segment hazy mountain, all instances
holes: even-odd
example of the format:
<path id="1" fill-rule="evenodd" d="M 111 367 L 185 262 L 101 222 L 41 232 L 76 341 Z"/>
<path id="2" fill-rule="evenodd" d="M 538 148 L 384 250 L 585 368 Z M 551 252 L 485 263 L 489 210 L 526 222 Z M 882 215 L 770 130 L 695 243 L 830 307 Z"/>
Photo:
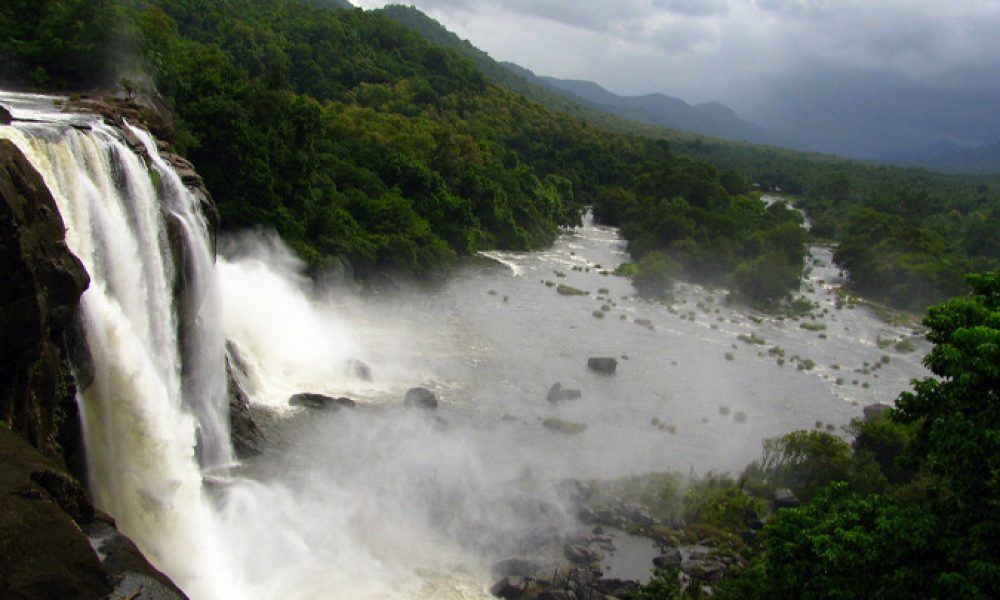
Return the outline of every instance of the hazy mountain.
<path id="1" fill-rule="evenodd" d="M 932 167 L 938 169 L 957 172 L 993 173 L 1000 173 L 1000 143 L 965 150 L 940 158 Z"/>
<path id="2" fill-rule="evenodd" d="M 917 166 L 940 171 L 978 173 L 1000 172 L 1000 144 L 994 144 L 972 148 L 964 147 L 944 138 L 933 143 L 885 155 L 879 161 L 899 165 Z"/>
<path id="3" fill-rule="evenodd" d="M 595 112 L 626 120 L 716 137 L 776 145 L 790 145 L 743 120 L 725 105 L 713 102 L 693 106 L 682 100 L 659 94 L 635 97 L 618 96 L 591 82 L 564 80 L 538 76 L 528 69 L 512 63 L 496 61 L 486 53 L 447 29 L 437 21 L 412 6 L 390 5 L 381 10 L 385 15 L 415 31 L 428 40 L 456 51 L 471 59 L 484 74 L 496 83 L 527 96 L 549 107 L 593 121 L 608 121 Z"/>
<path id="4" fill-rule="evenodd" d="M 581 99 L 591 105 L 623 117 L 678 130 L 688 131 L 721 138 L 769 144 L 779 144 L 779 140 L 758 127 L 747 122 L 723 104 L 716 102 L 692 105 L 678 98 L 657 94 L 630 97 L 615 95 L 594 82 L 540 77 L 539 80 L 553 88 L 561 90 Z"/>
<path id="5" fill-rule="evenodd" d="M 945 158 L 970 149 L 946 139 L 940 139 L 930 144 L 925 144 L 889 153 L 880 157 L 880 162 L 885 162 L 895 164 L 924 166 L 931 165 Z"/>

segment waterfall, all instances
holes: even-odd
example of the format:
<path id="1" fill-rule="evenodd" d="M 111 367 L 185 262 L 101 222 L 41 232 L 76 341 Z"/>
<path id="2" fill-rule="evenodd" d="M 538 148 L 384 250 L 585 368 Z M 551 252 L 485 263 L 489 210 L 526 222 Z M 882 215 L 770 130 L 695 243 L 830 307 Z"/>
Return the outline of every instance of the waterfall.
<path id="1" fill-rule="evenodd" d="M 224 579 L 226 555 L 212 532 L 216 521 L 202 481 L 202 469 L 225 466 L 233 460 L 229 436 L 221 314 L 212 243 L 197 199 L 160 155 L 150 134 L 133 127 L 128 128 L 142 143 L 146 158 L 129 148 L 120 132 L 94 119 L 86 132 L 59 122 L 0 127 L 0 135 L 13 141 L 42 175 L 63 216 L 69 248 L 84 262 L 92 283 L 81 299 L 80 314 L 94 369 L 93 383 L 80 391 L 79 400 L 92 491 L 97 505 L 116 517 L 119 527 L 139 544 L 150 559 L 196 597 L 227 597 L 233 590 Z M 180 280 L 184 293 L 174 298 Z"/>

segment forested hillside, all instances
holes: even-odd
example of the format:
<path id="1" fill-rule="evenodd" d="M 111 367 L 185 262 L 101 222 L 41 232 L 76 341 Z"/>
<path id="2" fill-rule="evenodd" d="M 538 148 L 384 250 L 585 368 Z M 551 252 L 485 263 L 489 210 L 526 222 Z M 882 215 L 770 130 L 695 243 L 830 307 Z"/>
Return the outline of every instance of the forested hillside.
<path id="1" fill-rule="evenodd" d="M 840 244 L 837 261 L 849 274 L 856 292 L 900 308 L 921 311 L 928 305 L 965 290 L 964 274 L 1000 266 L 1000 243 L 992 232 L 1000 230 L 1000 178 L 944 175 L 919 170 L 872 164 L 766 146 L 730 142 L 641 124 L 642 115 L 633 115 L 633 121 L 568 102 L 565 97 L 534 83 L 534 75 L 528 71 L 499 63 L 412 7 L 390 6 L 383 12 L 429 39 L 452 48 L 471 58 L 493 82 L 526 94 L 555 110 L 569 111 L 601 129 L 666 140 L 675 151 L 707 162 L 724 171 L 732 171 L 768 190 L 778 189 L 795 196 L 797 204 L 808 211 L 817 236 Z"/>
<path id="2" fill-rule="evenodd" d="M 659 280 L 682 272 L 705 281 L 731 282 L 751 300 L 767 302 L 781 297 L 796 284 L 805 242 L 791 211 L 767 210 L 733 174 L 723 177 L 710 165 L 676 156 L 660 141 L 602 131 L 574 117 L 560 114 L 490 82 L 468 59 L 431 43 L 379 13 L 316 8 L 295 0 L 138 1 L 102 0 L 94 5 L 70 0 L 45 2 L 39 19 L 33 3 L 18 0 L 3 7 L 4 74 L 25 83 L 65 88 L 80 82 L 107 83 L 106 62 L 92 61 L 65 69 L 60 55 L 35 52 L 41 40 L 72 39 L 75 31 L 85 32 L 82 43 L 100 55 L 101 39 L 120 38 L 117 47 L 132 51 L 139 58 L 119 63 L 139 65 L 174 106 L 179 122 L 175 144 L 196 164 L 219 204 L 225 227 L 273 226 L 314 266 L 345 260 L 362 273 L 388 267 L 426 274 L 453 257 L 489 248 L 530 249 L 551 243 L 561 226 L 576 224 L 587 204 L 631 236 L 634 256 Z M 767 286 L 755 280 L 754 273 L 769 275 Z"/>
<path id="3" fill-rule="evenodd" d="M 808 211 L 815 235 L 839 244 L 834 260 L 849 272 L 853 287 L 862 294 L 915 312 L 965 290 L 964 274 L 995 269 L 1000 262 L 1000 178 L 961 176 L 852 161 L 844 159 L 713 140 L 673 140 L 672 148 L 727 169 L 733 169 L 757 182 L 765 189 L 779 189 L 796 197 L 796 204 Z"/>

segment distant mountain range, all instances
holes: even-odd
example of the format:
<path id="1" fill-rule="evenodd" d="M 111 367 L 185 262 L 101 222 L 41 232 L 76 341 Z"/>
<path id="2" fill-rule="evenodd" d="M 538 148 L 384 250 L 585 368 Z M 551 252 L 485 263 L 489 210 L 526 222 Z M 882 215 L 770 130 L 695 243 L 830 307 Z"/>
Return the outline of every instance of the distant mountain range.
<path id="1" fill-rule="evenodd" d="M 531 71 L 513 63 L 497 61 L 465 39 L 461 38 L 421 11 L 411 6 L 390 5 L 380 10 L 383 14 L 416 32 L 428 40 L 456 51 L 472 60 L 484 75 L 497 84 L 522 94 L 548 107 L 594 122 L 600 122 L 617 130 L 629 129 L 623 123 L 643 124 L 719 138 L 803 150 L 815 150 L 812 145 L 786 137 L 789 124 L 785 118 L 770 123 L 771 130 L 747 121 L 725 105 L 715 102 L 692 105 L 680 99 L 662 94 L 651 94 L 639 96 L 619 96 L 593 82 L 538 76 Z M 947 140 L 939 140 L 933 143 L 892 152 L 878 157 L 874 161 L 951 172 L 1000 172 L 1000 143 L 977 148 L 962 147 Z M 309 0 L 315 4 L 350 6 L 345 0 Z M 775 136 L 770 131 L 781 131 Z M 870 153 L 865 159 L 872 160 Z"/>
<path id="2" fill-rule="evenodd" d="M 523 94 L 551 107 L 582 116 L 572 105 L 578 104 L 631 121 L 726 139 L 773 145 L 791 145 L 740 118 L 734 111 L 717 102 L 692 105 L 680 99 L 660 94 L 631 97 L 615 95 L 594 82 L 566 80 L 538 76 L 529 70 L 512 63 L 498 62 L 466 40 L 462 39 L 435 20 L 412 6 L 390 5 L 381 10 L 385 15 L 415 31 L 430 41 L 455 50 L 473 60 L 484 74 L 496 83 Z"/>
<path id="3" fill-rule="evenodd" d="M 538 80 L 552 88 L 566 93 L 594 107 L 622 117 L 677 130 L 688 131 L 710 136 L 733 140 L 774 145 L 788 145 L 760 128 L 740 118 L 733 110 L 718 102 L 714 102 L 692 105 L 678 98 L 659 94 L 651 94 L 639 96 L 619 96 L 592 82 L 575 80 L 564 80 L 548 77 L 539 77 Z"/>

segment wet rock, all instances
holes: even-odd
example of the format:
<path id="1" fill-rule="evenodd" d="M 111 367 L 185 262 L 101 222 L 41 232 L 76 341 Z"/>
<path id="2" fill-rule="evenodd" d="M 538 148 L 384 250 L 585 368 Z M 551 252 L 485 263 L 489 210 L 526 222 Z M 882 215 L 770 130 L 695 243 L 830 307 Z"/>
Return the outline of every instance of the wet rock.
<path id="1" fill-rule="evenodd" d="M 247 390 L 249 385 L 245 363 L 235 345 L 231 342 L 226 343 L 226 363 L 230 424 L 230 437 L 237 456 L 243 458 L 256 455 L 262 452 L 266 442 L 266 438 L 253 415 Z"/>
<path id="2" fill-rule="evenodd" d="M 56 408 L 65 409 L 64 403 L 76 403 L 73 398 L 58 394 L 58 385 L 62 380 L 64 349 L 63 332 L 73 319 L 81 295 L 89 283 L 89 277 L 80 261 L 69 250 L 65 242 L 65 227 L 54 201 L 41 176 L 13 143 L 0 139 L 0 272 L 3 276 L 0 286 L 0 379 L 0 417 L 10 423 L 11 428 L 48 456 L 60 455 L 52 416 Z"/>
<path id="3" fill-rule="evenodd" d="M 640 505 L 635 503 L 629 503 L 622 506 L 622 513 L 625 518 L 632 522 L 641 526 L 650 526 L 656 523 L 655 519 Z"/>
<path id="4" fill-rule="evenodd" d="M 12 114 L 4 105 L 0 105 L 0 125 L 8 125 L 12 122 L 13 118 Z"/>
<path id="5" fill-rule="evenodd" d="M 345 397 L 333 397 L 316 393 L 299 393 L 289 397 L 289 405 L 322 410 L 337 410 L 341 408 L 354 408 L 356 404 L 352 399 Z"/>
<path id="6" fill-rule="evenodd" d="M 115 528 L 113 520 L 106 516 L 83 527 L 88 537 L 97 543 L 103 566 L 108 573 L 110 580 L 114 582 L 115 589 L 108 598 L 149 598 L 153 600 L 183 600 L 187 597 L 172 581 L 151 565 L 134 543 Z"/>
<path id="7" fill-rule="evenodd" d="M 68 598 L 139 598 L 138 587 L 142 588 L 141 597 L 159 600 L 185 600 L 186 596 L 166 577 L 150 565 L 131 541 L 117 530 L 111 517 L 95 511 L 82 485 L 52 460 L 41 455 L 13 432 L 0 428 L 0 572 L 0 597 L 29 599 Z"/>
<path id="8" fill-rule="evenodd" d="M 863 408 L 863 420 L 866 422 L 870 421 L 879 417 L 892 408 L 891 406 L 880 403 L 874 403 Z"/>
<path id="9" fill-rule="evenodd" d="M 525 597 L 528 588 L 528 584 L 524 578 L 519 576 L 504 576 L 490 588 L 490 592 L 493 596 L 509 600 L 517 600 Z"/>
<path id="10" fill-rule="evenodd" d="M 683 558 L 680 550 L 673 548 L 675 549 L 670 549 L 658 556 L 653 558 L 652 562 L 655 567 L 663 569 L 666 568 L 679 566 L 682 562 Z"/>
<path id="11" fill-rule="evenodd" d="M 617 359 L 610 357 L 592 357 L 588 359 L 588 368 L 599 373 L 610 374 L 615 374 L 617 367 Z"/>
<path id="12" fill-rule="evenodd" d="M 694 578 L 697 578 L 705 581 L 716 582 L 721 580 L 725 574 L 726 568 L 722 563 L 712 560 L 706 560 L 698 559 L 696 560 L 686 560 L 681 563 L 680 567 L 682 572 Z"/>
<path id="13" fill-rule="evenodd" d="M 94 518 L 95 510 L 88 493 L 80 482 L 67 474 L 54 469 L 42 469 L 31 473 L 30 478 L 48 493 L 49 497 L 65 512 L 71 516 L 78 523 L 88 522 Z"/>
<path id="14" fill-rule="evenodd" d="M 795 508 L 801 505 L 801 503 L 794 493 L 789 488 L 781 488 L 774 491 L 773 498 L 773 502 L 775 510 L 785 508 Z"/>
<path id="15" fill-rule="evenodd" d="M 426 388 L 420 387 L 414 387 L 406 391 L 404 398 L 404 405 L 408 407 L 414 407 L 429 410 L 435 410 L 438 406 L 438 400 L 435 394 Z"/>
<path id="16" fill-rule="evenodd" d="M 598 562 L 604 557 L 600 552 L 593 550 L 582 544 L 567 544 L 564 548 L 564 554 L 567 560 L 573 563 L 586 565 Z"/>
<path id="17" fill-rule="evenodd" d="M 549 390 L 545 399 L 550 403 L 555 404 L 568 400 L 579 399 L 582 395 L 581 391 L 576 389 L 563 388 L 561 382 L 556 382 Z"/>

